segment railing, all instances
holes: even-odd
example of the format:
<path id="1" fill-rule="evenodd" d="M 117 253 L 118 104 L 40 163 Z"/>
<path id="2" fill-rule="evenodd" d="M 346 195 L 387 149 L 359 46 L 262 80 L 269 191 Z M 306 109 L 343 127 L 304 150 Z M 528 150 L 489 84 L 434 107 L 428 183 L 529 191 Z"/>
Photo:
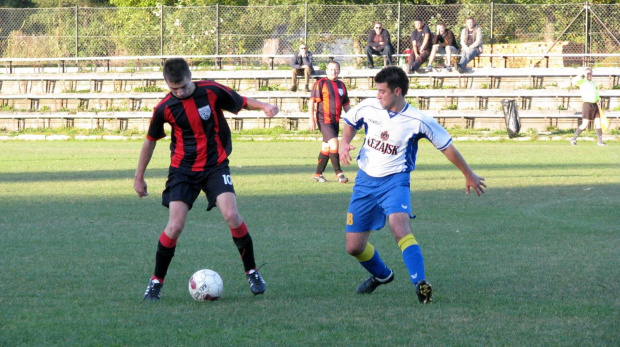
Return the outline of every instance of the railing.
<path id="1" fill-rule="evenodd" d="M 84 69 L 89 70 L 89 63 L 99 62 L 106 73 L 111 71 L 111 61 L 123 62 L 119 68 L 126 69 L 131 67 L 137 71 L 141 69 L 143 64 L 151 66 L 162 66 L 165 59 L 177 56 L 117 56 L 111 57 L 103 56 L 99 57 L 35 58 L 0 58 L 0 64 L 5 65 L 6 73 L 13 74 L 19 66 L 26 66 L 33 69 L 33 72 L 42 72 L 45 63 L 57 63 L 59 72 L 63 73 L 68 72 L 68 66 L 74 66 L 77 70 Z M 530 58 L 538 61 L 533 66 L 550 68 L 550 60 L 588 61 L 601 58 L 618 60 L 620 63 L 620 53 L 560 54 L 545 54 L 509 53 L 487 54 L 483 53 L 477 59 L 478 63 L 481 59 L 488 59 L 489 63 L 485 66 L 494 67 L 508 67 L 509 59 Z M 276 60 L 280 60 L 280 65 L 288 66 L 288 62 L 292 55 L 260 55 L 256 54 L 238 55 L 200 55 L 182 56 L 191 62 L 198 60 L 201 61 L 205 60 L 212 61 L 215 69 L 223 69 L 223 61 L 257 60 L 265 62 L 265 67 L 272 70 L 276 67 Z M 352 59 L 357 59 L 357 65 L 365 66 L 366 54 L 315 54 L 315 64 L 326 63 L 334 60 L 351 62 Z M 395 59 L 408 57 L 404 54 L 394 54 Z M 436 58 L 442 58 L 444 54 L 437 54 Z M 453 54 L 457 58 L 460 54 Z M 255 68 L 257 64 L 250 64 Z"/>

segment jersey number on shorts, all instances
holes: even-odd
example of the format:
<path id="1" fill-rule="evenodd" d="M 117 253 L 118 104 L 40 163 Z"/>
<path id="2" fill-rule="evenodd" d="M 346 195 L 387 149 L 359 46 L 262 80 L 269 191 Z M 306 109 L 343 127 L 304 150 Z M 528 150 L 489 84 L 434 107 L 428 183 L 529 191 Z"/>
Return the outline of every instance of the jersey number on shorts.
<path id="1" fill-rule="evenodd" d="M 347 222 L 346 220 L 347 225 L 353 225 L 353 214 L 351 213 L 347 213 Z"/>
<path id="2" fill-rule="evenodd" d="M 233 185 L 231 178 L 231 176 L 229 175 L 222 175 L 224 183 L 224 184 L 229 185 Z"/>

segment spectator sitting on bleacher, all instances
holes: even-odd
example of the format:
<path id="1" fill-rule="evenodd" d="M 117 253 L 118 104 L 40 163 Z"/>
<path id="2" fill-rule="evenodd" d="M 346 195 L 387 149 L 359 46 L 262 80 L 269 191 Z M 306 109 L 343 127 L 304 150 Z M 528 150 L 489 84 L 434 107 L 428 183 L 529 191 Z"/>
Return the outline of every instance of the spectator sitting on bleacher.
<path id="1" fill-rule="evenodd" d="M 459 73 L 464 72 L 468 63 L 483 52 L 483 46 L 482 39 L 483 37 L 481 28 L 476 23 L 472 17 L 467 17 L 465 28 L 462 30 L 460 38 L 461 52 L 461 58 L 459 63 L 457 63 L 457 69 Z"/>
<path id="2" fill-rule="evenodd" d="M 430 30 L 426 24 L 423 24 L 421 19 L 414 19 L 414 29 L 411 35 L 412 48 L 408 63 L 408 71 L 411 72 L 418 70 L 429 57 L 431 48 L 431 34 Z"/>
<path id="3" fill-rule="evenodd" d="M 382 23 L 378 21 L 374 23 L 374 28 L 369 31 L 367 42 L 366 51 L 368 63 L 368 68 L 373 70 L 374 66 L 373 59 L 373 55 L 385 55 L 387 58 L 387 64 L 390 65 L 392 64 L 392 55 L 394 50 L 391 44 L 390 35 L 387 29 L 383 28 Z"/>
<path id="4" fill-rule="evenodd" d="M 295 53 L 291 60 L 290 64 L 292 69 L 292 87 L 289 89 L 292 91 L 297 91 L 297 76 L 303 73 L 305 80 L 305 92 L 310 92 L 309 85 L 309 81 L 310 75 L 314 73 L 313 64 L 313 60 L 312 53 L 307 50 L 307 46 L 305 44 L 301 44 L 297 53 Z"/>
<path id="5" fill-rule="evenodd" d="M 445 60 L 445 70 L 449 72 L 451 71 L 451 62 L 452 54 L 456 54 L 458 52 L 458 48 L 455 37 L 452 31 L 446 27 L 444 23 L 437 23 L 435 36 L 433 36 L 432 43 L 433 44 L 426 72 L 431 72 L 433 68 L 433 62 L 437 53 L 444 54 L 446 55 Z"/>

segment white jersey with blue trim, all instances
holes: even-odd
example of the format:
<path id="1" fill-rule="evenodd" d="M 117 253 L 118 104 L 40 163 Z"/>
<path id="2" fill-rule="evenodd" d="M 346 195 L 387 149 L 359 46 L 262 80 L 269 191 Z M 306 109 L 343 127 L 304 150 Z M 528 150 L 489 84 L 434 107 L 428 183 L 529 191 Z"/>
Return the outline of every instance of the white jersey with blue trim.
<path id="1" fill-rule="evenodd" d="M 346 113 L 343 118 L 346 123 L 357 130 L 365 128 L 365 139 L 357 157 L 358 167 L 372 177 L 382 177 L 396 173 L 414 171 L 419 139 L 427 138 L 438 150 L 444 150 L 451 144 L 452 138 L 446 130 L 431 117 L 422 113 L 417 109 L 406 103 L 402 111 L 398 112 L 389 111 L 383 108 L 377 98 L 370 98 L 364 100 Z"/>

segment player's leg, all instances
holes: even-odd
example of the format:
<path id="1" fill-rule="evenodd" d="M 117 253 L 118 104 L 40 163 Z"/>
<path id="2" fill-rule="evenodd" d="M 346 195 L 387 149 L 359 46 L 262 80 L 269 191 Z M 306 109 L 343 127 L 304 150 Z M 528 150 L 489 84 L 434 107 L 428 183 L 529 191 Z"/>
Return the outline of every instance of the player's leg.
<path id="1" fill-rule="evenodd" d="M 602 135 L 602 131 L 600 115 L 600 111 L 598 107 L 598 105 L 596 105 L 596 109 L 594 111 L 594 121 L 595 129 L 597 136 L 597 144 L 600 146 L 604 146 L 605 144 L 603 141 Z"/>
<path id="2" fill-rule="evenodd" d="M 215 206 L 217 206 L 229 228 L 235 245 L 241 257 L 247 279 L 250 285 L 250 289 L 254 295 L 263 294 L 266 288 L 266 284 L 257 270 L 254 253 L 253 242 L 246 224 L 239 213 L 236 201 L 236 197 L 228 165 L 222 165 L 210 173 L 206 182 L 205 190 L 209 204 L 208 210 Z"/>
<path id="3" fill-rule="evenodd" d="M 595 119 L 592 113 L 593 111 L 590 103 L 583 103 L 582 106 L 582 124 L 576 129 L 574 134 L 572 138 L 570 140 L 571 145 L 576 145 L 577 143 L 577 138 L 580 134 L 581 132 L 587 128 L 589 124 L 591 119 Z"/>
<path id="4" fill-rule="evenodd" d="M 386 182 L 385 187 L 378 196 L 378 201 L 388 218 L 388 223 L 395 239 L 402 253 L 403 261 L 409 273 L 411 282 L 414 284 L 418 298 L 421 302 L 426 303 L 431 301 L 432 289 L 430 285 L 426 280 L 424 261 L 420 247 L 411 232 L 410 220 L 415 217 L 411 213 L 411 204 L 410 177 L 409 173 L 394 174 L 388 183 Z"/>
<path id="5" fill-rule="evenodd" d="M 322 142 L 321 147 L 320 153 L 319 153 L 317 165 L 313 179 L 316 182 L 320 182 L 322 183 L 327 181 L 323 175 L 326 167 L 329 160 L 329 144 L 325 142 Z M 326 126 L 319 122 L 318 125 L 320 130 Z"/>
<path id="6" fill-rule="evenodd" d="M 327 153 L 328 158 L 331 162 L 338 182 L 343 183 L 347 183 L 348 179 L 343 173 L 340 165 L 339 146 L 338 139 L 339 127 L 339 123 L 328 123 L 330 124 L 321 123 L 320 127 L 323 137 L 322 153 Z"/>
<path id="7" fill-rule="evenodd" d="M 162 204 L 169 208 L 169 220 L 164 230 L 160 235 L 157 247 L 154 273 L 150 280 L 144 295 L 144 300 L 155 301 L 159 300 L 162 286 L 170 264 L 175 253 L 177 241 L 184 227 L 188 212 L 192 207 L 195 200 L 201 191 L 192 183 L 195 177 L 170 170 L 165 189 L 162 195 Z"/>
<path id="8" fill-rule="evenodd" d="M 367 230 L 380 230 L 385 224 L 385 216 L 381 208 L 376 202 L 376 198 L 372 193 L 372 189 L 361 185 L 366 176 L 361 170 L 358 175 L 348 210 L 345 231 L 346 229 L 346 251 L 356 259 L 371 275 L 368 279 L 363 282 L 357 289 L 358 293 L 362 293 L 367 294 L 373 292 L 379 285 L 388 283 L 392 281 L 394 276 L 392 270 L 388 268 L 373 245 L 367 241 L 371 232 Z"/>

